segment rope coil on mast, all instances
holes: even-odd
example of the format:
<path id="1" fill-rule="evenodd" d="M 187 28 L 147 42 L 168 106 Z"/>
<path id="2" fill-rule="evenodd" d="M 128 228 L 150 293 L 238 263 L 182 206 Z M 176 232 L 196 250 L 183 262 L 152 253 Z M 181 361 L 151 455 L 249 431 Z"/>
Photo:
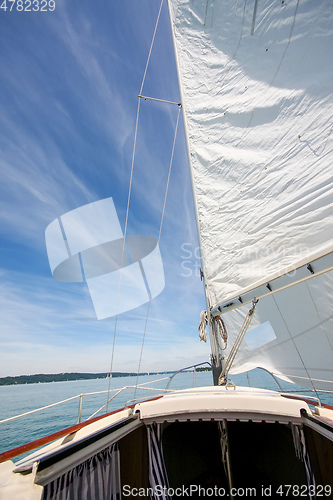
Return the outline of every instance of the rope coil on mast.
<path id="1" fill-rule="evenodd" d="M 225 324 L 223 320 L 220 316 L 218 316 L 214 318 L 216 329 L 216 334 L 217 332 L 216 338 L 218 346 L 221 350 L 225 350 L 227 347 L 227 343 L 228 337 L 226 328 Z M 219 341 L 219 337 L 221 337 L 221 338 L 224 343 L 224 347 L 221 346 Z"/>
<path id="2" fill-rule="evenodd" d="M 226 327 L 222 318 L 218 316 L 214 318 L 211 315 L 211 322 L 214 321 L 215 328 L 216 332 L 216 338 L 218 346 L 221 350 L 225 350 L 227 346 L 227 332 Z M 205 342 L 207 341 L 206 323 L 207 324 L 209 320 L 207 311 L 203 310 L 200 315 L 200 321 L 198 329 L 200 341 L 201 340 Z M 220 336 L 224 343 L 224 347 L 221 346 L 219 339 Z"/>
<path id="3" fill-rule="evenodd" d="M 199 335 L 200 340 L 207 342 L 207 338 L 206 325 L 208 322 L 208 315 L 206 310 L 203 310 L 200 314 L 200 321 L 198 329 Z"/>
<path id="4" fill-rule="evenodd" d="M 226 385 L 227 381 L 227 376 L 230 370 L 243 339 L 247 331 L 252 319 L 254 315 L 255 308 L 258 302 L 258 299 L 254 298 L 252 302 L 252 306 L 248 312 L 248 313 L 239 332 L 234 344 L 230 352 L 223 368 L 219 377 L 218 385 Z"/>

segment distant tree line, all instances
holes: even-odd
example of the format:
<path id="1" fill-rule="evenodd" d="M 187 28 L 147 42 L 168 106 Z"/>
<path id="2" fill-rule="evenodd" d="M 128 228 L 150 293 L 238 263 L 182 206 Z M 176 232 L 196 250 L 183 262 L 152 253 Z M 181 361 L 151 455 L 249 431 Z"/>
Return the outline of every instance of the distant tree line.
<path id="1" fill-rule="evenodd" d="M 7 385 L 24 384 L 45 383 L 50 382 L 69 381 L 78 380 L 101 379 L 105 378 L 110 374 L 103 372 L 105 373 L 71 373 L 49 374 L 45 374 L 23 375 L 10 377 L 10 376 L 0 378 L 0 386 Z M 137 376 L 137 373 L 127 372 L 114 372 L 111 377 Z M 142 373 L 139 375 L 146 375 L 146 373 Z"/>
<path id="2" fill-rule="evenodd" d="M 0 386 L 10 385 L 27 384 L 43 383 L 67 381 L 85 380 L 94 379 L 102 379 L 108 377 L 109 373 L 104 372 L 102 373 L 70 373 L 48 374 L 37 374 L 31 375 L 9 376 L 0 378 Z M 131 372 L 113 372 L 112 377 L 118 377 L 137 376 L 137 373 Z M 157 375 L 174 373 L 171 371 L 165 371 L 163 372 L 158 372 L 140 373 L 140 375 Z M 200 367 L 196 368 L 196 372 L 211 371 L 211 367 Z"/>

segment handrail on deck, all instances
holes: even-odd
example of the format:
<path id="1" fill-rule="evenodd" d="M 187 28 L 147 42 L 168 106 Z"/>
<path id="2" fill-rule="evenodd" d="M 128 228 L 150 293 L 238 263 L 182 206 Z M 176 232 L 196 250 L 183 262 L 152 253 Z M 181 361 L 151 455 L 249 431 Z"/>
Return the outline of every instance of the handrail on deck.
<path id="1" fill-rule="evenodd" d="M 122 392 L 129 389 L 133 389 L 137 388 L 141 390 L 160 392 L 154 399 L 162 396 L 166 392 L 173 392 L 173 390 L 167 388 L 163 389 L 152 387 L 144 387 L 149 384 L 153 384 L 161 381 L 168 380 L 168 387 L 175 375 L 191 368 L 195 371 L 197 366 L 207 364 L 205 362 L 181 369 L 169 376 L 135 385 L 131 386 L 124 386 L 119 389 L 112 389 L 111 392 L 116 392 L 109 401 L 83 422 L 81 422 L 83 399 L 84 396 L 90 396 L 100 394 L 105 394 L 110 392 L 109 390 L 86 393 L 82 393 L 71 397 L 15 416 L 0 420 L 0 424 L 12 421 L 34 413 L 72 401 L 79 398 L 79 408 L 78 423 L 70 427 L 63 429 L 52 434 L 15 448 L 6 452 L 0 453 L 0 463 L 15 457 L 44 445 L 80 429 L 85 426 L 106 416 L 111 415 L 120 411 L 119 409 L 100 416 L 95 416 Z M 136 405 L 130 403 L 133 401 L 141 401 L 145 399 L 142 397 L 135 400 L 129 400 L 122 409 L 128 408 L 132 408 Z"/>
<path id="2" fill-rule="evenodd" d="M 180 373 L 191 369 L 192 368 L 194 369 L 194 373 L 196 372 L 196 368 L 199 366 L 206 365 L 212 366 L 210 362 L 206 361 L 204 362 L 192 365 L 189 366 L 181 369 L 175 372 L 169 377 L 169 381 L 166 387 L 165 391 L 168 390 L 170 384 L 175 376 Z"/>
<path id="3" fill-rule="evenodd" d="M 120 393 L 127 389 L 133 389 L 137 387 L 144 390 L 157 390 L 162 391 L 161 389 L 151 388 L 146 388 L 141 386 L 148 384 L 146 383 L 137 386 L 125 386 L 120 389 L 113 389 L 110 391 L 106 390 L 87 393 L 82 393 L 74 396 L 36 409 L 17 415 L 0 420 L 0 424 L 12 421 L 47 409 L 53 407 L 57 406 L 76 399 L 80 397 L 78 423 L 82 422 L 81 421 L 82 409 L 82 402 L 83 396 L 88 396 L 100 394 L 104 394 L 109 392 L 113 392 L 117 391 L 115 395 L 108 401 L 108 403 L 116 397 Z M 96 412 L 87 419 L 88 420 L 92 419 L 98 412 L 106 406 L 106 404 Z M 169 377 L 167 377 L 153 382 L 162 381 L 160 380 L 165 380 Z"/>
<path id="4" fill-rule="evenodd" d="M 135 385 L 131 386 L 125 386 L 119 389 L 114 389 L 102 391 L 98 391 L 87 393 L 82 393 L 60 401 L 17 415 L 0 420 L 0 424 L 8 422 L 57 406 L 74 400 L 79 398 L 79 402 L 78 419 L 77 424 L 81 423 L 83 403 L 83 397 L 109 393 L 110 392 L 115 393 L 110 399 L 87 419 L 88 421 L 92 419 L 120 394 L 126 390 L 139 388 L 138 389 L 155 392 L 160 392 L 161 394 L 172 391 L 169 387 L 175 376 L 183 372 L 193 369 L 194 373 L 193 386 L 195 386 L 195 375 L 198 367 L 207 365 L 211 368 L 211 363 L 207 361 L 188 366 L 174 372 L 169 376 Z M 299 392 L 301 390 L 293 391 L 284 390 L 277 378 L 272 372 L 264 368 L 259 368 L 269 374 L 270 374 L 278 386 L 280 392 L 286 394 L 286 393 Z M 149 384 L 154 384 L 168 379 L 165 389 L 161 389 L 150 387 L 143 387 Z M 312 397 L 314 405 L 324 406 L 318 397 Z M 143 398 L 138 398 L 127 401 L 126 406 L 131 402 L 139 401 Z M 246 371 L 249 386 L 251 386 L 248 373 Z M 332 391 L 318 391 L 321 392 L 325 392 L 332 393 Z M 313 392 L 311 389 L 307 392 Z"/>
<path id="5" fill-rule="evenodd" d="M 119 389 L 117 393 L 111 398 L 106 403 L 90 416 L 87 420 L 89 420 L 99 413 L 101 410 L 108 406 L 109 403 L 116 398 L 119 394 L 125 390 L 130 389 L 134 389 L 138 388 L 141 390 L 158 391 L 160 394 L 162 391 L 161 389 L 145 387 L 141 387 L 143 386 L 141 385 L 137 386 L 124 386 L 123 388 Z M 135 399 L 126 402 L 125 407 L 127 407 L 129 402 L 131 401 L 135 401 Z M 137 398 L 137 400 L 141 400 L 144 398 Z"/>
<path id="6" fill-rule="evenodd" d="M 114 389 L 102 391 L 98 391 L 87 393 L 82 393 L 60 401 L 20 414 L 0 420 L 0 424 L 6 423 L 47 409 L 72 401 L 79 398 L 78 420 L 77 423 L 81 423 L 83 403 L 83 397 L 109 393 L 110 392 L 115 393 L 106 403 L 90 416 L 87 420 L 89 420 L 93 418 L 121 393 L 126 390 L 137 388 L 143 390 L 158 391 L 161 393 L 169 392 L 169 386 L 174 377 L 178 374 L 192 368 L 196 371 L 196 367 L 207 364 L 211 366 L 209 362 L 205 362 L 197 364 L 182 369 L 175 372 L 170 376 L 143 383 L 138 385 L 129 386 L 125 386 L 119 389 Z M 169 380 L 165 389 L 148 388 L 144 386 L 151 383 L 153 384 L 165 380 Z M 127 405 L 132 400 L 130 400 L 125 404 Z M 143 399 L 138 397 L 138 401 Z"/>
<path id="7" fill-rule="evenodd" d="M 78 430 L 85 426 L 106 416 L 111 415 L 120 411 L 119 409 L 98 417 L 95 416 L 121 393 L 126 390 L 138 388 L 142 390 L 159 392 L 160 394 L 149 400 L 157 399 L 167 392 L 174 392 L 169 386 L 174 377 L 180 373 L 193 369 L 194 373 L 194 384 L 195 382 L 195 375 L 197 367 L 204 365 L 212 366 L 208 361 L 186 367 L 173 373 L 172 375 L 140 384 L 131 386 L 125 386 L 119 389 L 113 389 L 110 391 L 115 393 L 108 402 L 100 408 L 83 423 L 81 423 L 83 396 L 89 396 L 111 392 L 107 390 L 80 394 L 55 403 L 50 404 L 40 408 L 1 420 L 0 424 L 14 420 L 46 409 L 80 398 L 79 409 L 78 423 L 75 425 L 34 441 L 25 445 L 22 445 L 12 450 L 0 454 L 0 462 L 4 461 L 27 452 Z M 263 370 L 267 372 L 273 377 L 280 389 L 282 396 L 290 398 L 302 399 L 309 404 L 316 406 L 333 409 L 333 407 L 329 405 L 321 403 L 319 398 L 308 396 L 289 394 L 295 391 L 283 391 L 282 387 L 274 375 L 274 374 L 265 369 Z M 122 409 L 129 408 L 134 408 L 136 402 L 144 400 L 144 397 L 128 400 Z M 160 382 L 165 380 L 169 380 L 165 389 L 161 389 L 153 387 L 144 387 L 150 384 Z M 332 393 L 332 391 L 323 390 L 318 392 Z M 250 387 L 250 383 L 247 371 L 246 373 Z M 304 390 L 301 392 L 313 392 Z"/>

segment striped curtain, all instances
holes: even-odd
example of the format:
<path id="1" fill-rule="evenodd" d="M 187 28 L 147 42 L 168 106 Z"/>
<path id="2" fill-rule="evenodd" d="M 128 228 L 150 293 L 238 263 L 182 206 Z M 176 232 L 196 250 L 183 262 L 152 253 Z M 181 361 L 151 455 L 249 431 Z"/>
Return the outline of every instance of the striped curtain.
<path id="1" fill-rule="evenodd" d="M 103 450 L 45 486 L 42 500 L 121 500 L 120 469 L 120 456 L 118 442 Z"/>
<path id="2" fill-rule="evenodd" d="M 309 500 L 315 500 L 316 497 L 315 492 L 316 488 L 315 487 L 316 483 L 314 475 L 311 466 L 310 458 L 308 452 L 306 444 L 304 432 L 302 428 L 295 425 L 291 425 L 293 439 L 296 455 L 299 459 L 303 461 L 305 468 L 306 475 L 309 494 Z"/>
<path id="3" fill-rule="evenodd" d="M 168 489 L 169 489 L 166 469 L 164 461 L 162 444 L 161 433 L 161 426 L 158 424 L 147 425 L 148 437 L 149 467 L 149 482 L 153 492 L 152 499 L 155 500 L 171 500 L 171 498 L 168 494 Z"/>

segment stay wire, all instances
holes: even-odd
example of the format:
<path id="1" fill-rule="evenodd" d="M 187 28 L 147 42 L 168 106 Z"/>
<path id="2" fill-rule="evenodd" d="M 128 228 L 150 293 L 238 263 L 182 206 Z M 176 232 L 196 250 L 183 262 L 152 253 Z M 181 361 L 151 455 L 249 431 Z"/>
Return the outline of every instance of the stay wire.
<path id="1" fill-rule="evenodd" d="M 125 223 L 123 242 L 121 261 L 119 282 L 117 300 L 117 306 L 116 310 L 114 331 L 111 357 L 108 388 L 107 401 L 109 401 L 109 397 L 111 388 L 111 381 L 112 377 L 115 346 L 116 335 L 117 329 L 119 308 L 120 298 L 120 293 L 122 278 L 122 273 L 126 244 L 126 240 L 128 223 L 129 211 L 133 179 L 134 165 L 137 138 L 139 117 L 140 111 L 140 99 L 138 99 L 136 122 L 134 138 L 134 143 L 133 150 L 131 167 L 127 205 Z M 106 413 L 108 410 L 108 404 L 106 407 Z"/>
<path id="2" fill-rule="evenodd" d="M 153 287 L 155 278 L 155 274 L 157 258 L 157 250 L 159 247 L 161 236 L 163 224 L 168 193 L 170 181 L 171 172 L 173 163 L 174 154 L 179 122 L 181 110 L 181 106 L 179 106 L 176 124 L 171 155 L 169 166 L 168 176 L 166 186 L 163 206 L 158 237 L 156 248 L 152 280 L 152 289 Z M 147 311 L 146 315 L 140 355 L 136 380 L 134 398 L 135 400 L 137 390 L 138 382 L 139 375 L 141 367 L 143 352 L 145 340 L 150 309 L 151 298 L 148 303 Z"/>
<path id="3" fill-rule="evenodd" d="M 117 328 L 121 286 L 122 276 L 122 272 L 126 243 L 127 230 L 132 186 L 137 139 L 141 97 L 138 97 L 138 104 L 137 109 L 135 130 L 134 139 L 131 167 L 126 214 L 121 262 L 120 274 L 118 291 L 117 304 L 115 319 L 115 324 L 114 328 L 112 349 L 110 365 L 106 412 L 108 411 L 108 403 L 110 394 L 113 369 L 116 336 Z M 147 60 L 139 94 L 141 95 L 144 85 L 154 42 L 161 13 L 164 0 L 161 0 L 161 2 L 155 26 Z"/>
<path id="4" fill-rule="evenodd" d="M 148 68 L 151 56 L 152 50 L 154 43 L 157 30 L 164 0 L 161 0 L 161 2 L 157 18 L 155 25 L 154 31 L 152 39 L 148 56 L 144 73 L 142 83 L 141 85 L 139 94 L 141 95 L 143 90 L 143 88 L 145 81 Z"/>

